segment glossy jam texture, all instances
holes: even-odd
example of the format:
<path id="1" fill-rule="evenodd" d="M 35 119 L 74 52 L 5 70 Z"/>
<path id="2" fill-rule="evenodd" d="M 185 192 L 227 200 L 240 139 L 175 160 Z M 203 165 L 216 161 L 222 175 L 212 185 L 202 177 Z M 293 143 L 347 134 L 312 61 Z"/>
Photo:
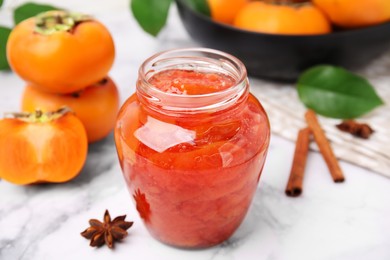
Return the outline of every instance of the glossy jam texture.
<path id="1" fill-rule="evenodd" d="M 220 91 L 231 87 L 235 84 L 235 80 L 231 77 L 220 73 L 213 73 L 199 72 L 191 70 L 170 69 L 161 72 L 149 79 L 149 83 L 161 90 L 165 92 L 170 93 L 185 95 L 189 95 L 206 94 Z"/>
<path id="2" fill-rule="evenodd" d="M 115 134 L 118 153 L 126 182 L 135 201 L 137 209 L 151 234 L 162 242 L 179 247 L 194 248 L 209 247 L 220 243 L 229 238 L 244 219 L 256 190 L 265 158 L 270 136 L 268 119 L 263 109 L 255 97 L 250 94 L 236 105 L 222 112 L 204 113 L 197 115 L 171 117 L 161 113 L 152 112 L 146 105 L 139 102 L 136 95 L 129 98 L 120 111 Z M 234 82 L 232 78 L 223 74 L 203 73 L 180 70 L 159 72 L 148 81 L 156 87 L 168 92 L 175 88 L 180 90 L 180 94 L 201 94 L 219 91 L 232 86 Z"/>

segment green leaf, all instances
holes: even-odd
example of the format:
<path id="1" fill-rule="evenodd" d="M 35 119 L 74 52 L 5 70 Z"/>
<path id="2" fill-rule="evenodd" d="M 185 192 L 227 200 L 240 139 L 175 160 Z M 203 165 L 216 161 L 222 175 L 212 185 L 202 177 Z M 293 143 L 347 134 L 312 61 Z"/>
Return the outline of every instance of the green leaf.
<path id="1" fill-rule="evenodd" d="M 383 104 L 383 102 L 377 94 L 371 84 L 365 79 L 342 68 L 325 65 L 310 68 L 302 74 L 298 80 L 297 86 L 299 97 L 306 106 L 321 115 L 334 118 L 349 119 L 358 117 Z"/>
<path id="2" fill-rule="evenodd" d="M 176 0 L 182 2 L 191 8 L 195 11 L 203 14 L 207 16 L 210 16 L 210 9 L 207 0 Z"/>
<path id="3" fill-rule="evenodd" d="M 10 32 L 11 34 L 11 29 L 9 28 L 4 27 L 0 26 L 0 70 L 6 70 L 10 69 L 7 59 L 6 54 L 6 45 Z"/>
<path id="4" fill-rule="evenodd" d="M 2 6 L 3 2 L 3 0 L 0 0 L 0 8 Z"/>
<path id="5" fill-rule="evenodd" d="M 41 4 L 37 4 L 30 2 L 29 2 L 17 7 L 14 11 L 13 16 L 15 25 L 28 18 L 35 16 L 40 13 L 52 10 L 61 10 L 63 9 L 54 6 Z"/>
<path id="6" fill-rule="evenodd" d="M 169 8 L 173 0 L 131 0 L 131 9 L 134 16 L 137 21 L 142 28 L 151 35 L 156 36 L 164 26 L 166 22 L 168 16 Z"/>

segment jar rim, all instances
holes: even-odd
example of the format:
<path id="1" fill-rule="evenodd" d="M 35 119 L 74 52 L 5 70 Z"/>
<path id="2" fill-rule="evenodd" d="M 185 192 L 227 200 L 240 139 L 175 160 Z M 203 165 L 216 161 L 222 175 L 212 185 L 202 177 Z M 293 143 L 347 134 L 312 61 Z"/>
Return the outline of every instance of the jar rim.
<path id="1" fill-rule="evenodd" d="M 232 55 L 218 50 L 207 48 L 178 48 L 160 52 L 153 55 L 144 61 L 139 68 L 137 86 L 137 90 L 141 95 L 146 96 L 148 100 L 154 102 L 165 101 L 165 108 L 176 111 L 190 108 L 194 110 L 208 109 L 210 104 L 214 108 L 220 103 L 238 96 L 247 91 L 248 87 L 248 83 L 247 74 L 245 66 L 239 59 Z M 172 93 L 166 92 L 154 86 L 148 80 L 148 72 L 155 72 L 154 67 L 168 65 L 175 59 L 191 60 L 195 63 L 202 63 L 205 65 L 213 66 L 219 72 L 232 76 L 235 80 L 235 84 L 228 88 L 214 92 L 202 94 L 184 95 L 176 93 Z M 174 102 L 166 102 L 170 100 L 174 100 Z M 181 63 L 179 61 L 176 65 Z"/>

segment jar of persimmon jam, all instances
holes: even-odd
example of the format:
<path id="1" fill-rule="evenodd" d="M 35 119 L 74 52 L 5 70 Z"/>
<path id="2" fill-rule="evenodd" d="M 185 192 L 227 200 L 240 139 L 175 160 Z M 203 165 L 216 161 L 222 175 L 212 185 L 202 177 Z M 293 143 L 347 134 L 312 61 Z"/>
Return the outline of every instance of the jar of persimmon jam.
<path id="1" fill-rule="evenodd" d="M 146 60 L 140 68 L 136 91 L 124 104 L 119 113 L 115 130 L 115 140 L 118 154 L 124 177 L 139 214 L 152 236 L 164 243 L 178 247 L 189 248 L 204 248 L 218 244 L 228 239 L 243 221 L 255 193 L 265 160 L 270 138 L 270 128 L 267 116 L 259 102 L 249 91 L 249 85 L 245 67 L 238 59 L 228 54 L 210 49 L 195 48 L 171 50 L 157 54 Z"/>

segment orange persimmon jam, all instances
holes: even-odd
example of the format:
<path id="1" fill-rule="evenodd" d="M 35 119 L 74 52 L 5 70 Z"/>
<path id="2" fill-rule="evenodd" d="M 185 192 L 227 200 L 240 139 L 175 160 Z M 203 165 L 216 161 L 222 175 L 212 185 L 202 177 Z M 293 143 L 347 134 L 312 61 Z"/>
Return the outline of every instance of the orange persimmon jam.
<path id="1" fill-rule="evenodd" d="M 140 69 L 136 92 L 125 102 L 119 113 L 115 130 L 115 140 L 118 154 L 124 177 L 137 209 L 147 228 L 154 237 L 164 243 L 178 247 L 189 248 L 204 248 L 218 244 L 228 239 L 243 221 L 255 193 L 265 160 L 270 138 L 270 128 L 267 115 L 257 99 L 250 93 L 245 67 L 237 58 L 225 53 L 208 49 L 178 49 L 157 54 L 146 60 Z"/>

